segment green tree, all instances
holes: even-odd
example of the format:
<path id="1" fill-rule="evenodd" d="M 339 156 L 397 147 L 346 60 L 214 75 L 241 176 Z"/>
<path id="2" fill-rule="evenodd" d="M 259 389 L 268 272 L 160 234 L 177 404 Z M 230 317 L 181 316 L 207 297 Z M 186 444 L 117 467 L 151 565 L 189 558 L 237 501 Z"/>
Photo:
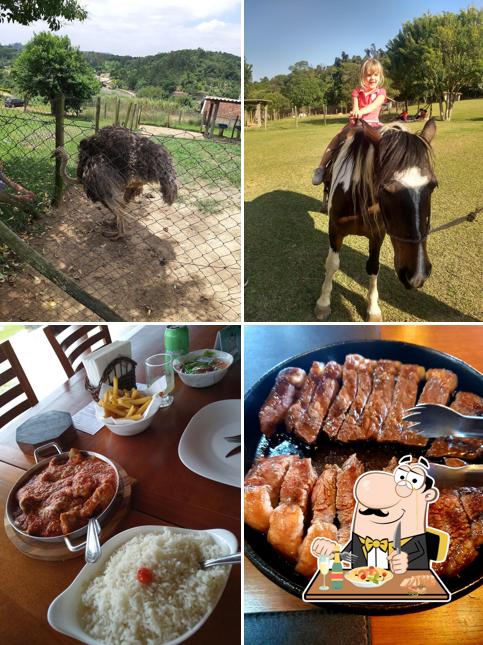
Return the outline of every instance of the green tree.
<path id="1" fill-rule="evenodd" d="M 0 4 L 0 23 L 5 21 L 10 22 L 15 22 L 24 25 L 28 25 L 33 22 L 39 20 L 46 20 L 51 30 L 58 30 L 61 26 L 60 18 L 63 18 L 68 21 L 79 20 L 84 20 L 87 16 L 87 12 L 82 8 L 77 0 L 25 0 L 20 2 L 19 0 L 3 0 Z"/>
<path id="2" fill-rule="evenodd" d="M 458 93 L 463 87 L 480 88 L 483 72 L 483 10 L 478 10 L 473 6 L 456 14 L 447 12 L 434 16 L 428 13 L 410 22 L 405 23 L 400 31 L 387 47 L 392 76 L 395 85 L 405 99 L 435 99 L 439 101 L 441 118 L 449 120 Z"/>
<path id="3" fill-rule="evenodd" d="M 250 90 L 253 83 L 253 66 L 246 61 L 246 58 L 244 61 L 244 94 L 247 98 L 250 94 Z"/>
<path id="4" fill-rule="evenodd" d="M 12 76 L 16 86 L 26 97 L 40 96 L 47 102 L 53 103 L 54 98 L 60 94 L 65 94 L 66 109 L 71 109 L 77 112 L 81 109 L 82 104 L 99 91 L 101 85 L 96 79 L 94 71 L 85 60 L 79 49 L 72 46 L 68 37 L 59 37 L 45 31 L 35 36 L 16 59 L 12 68 Z"/>
<path id="5" fill-rule="evenodd" d="M 314 69 L 310 67 L 306 61 L 301 61 L 288 68 L 292 71 L 286 79 L 285 94 L 290 100 L 292 104 L 298 108 L 303 106 L 310 107 L 321 107 L 324 101 L 324 89 Z"/>

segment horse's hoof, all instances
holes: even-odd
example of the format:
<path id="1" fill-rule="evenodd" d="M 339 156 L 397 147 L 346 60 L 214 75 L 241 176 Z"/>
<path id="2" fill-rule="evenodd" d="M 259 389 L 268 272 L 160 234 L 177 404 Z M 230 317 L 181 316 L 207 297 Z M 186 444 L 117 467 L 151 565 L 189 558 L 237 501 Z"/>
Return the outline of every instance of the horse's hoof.
<path id="1" fill-rule="evenodd" d="M 331 312 L 331 310 L 330 306 L 321 306 L 317 303 L 314 312 L 315 316 L 318 320 L 323 321 L 327 320 L 330 316 Z"/>
<path id="2" fill-rule="evenodd" d="M 378 313 L 380 314 L 368 314 L 367 317 L 367 322 L 382 322 L 382 314 Z"/>

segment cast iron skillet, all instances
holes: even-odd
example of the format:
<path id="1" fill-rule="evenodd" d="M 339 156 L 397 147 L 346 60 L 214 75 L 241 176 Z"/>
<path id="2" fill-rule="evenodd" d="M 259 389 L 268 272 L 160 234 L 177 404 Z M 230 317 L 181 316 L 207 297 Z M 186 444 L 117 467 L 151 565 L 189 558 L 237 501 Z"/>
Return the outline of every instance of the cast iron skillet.
<path id="1" fill-rule="evenodd" d="M 331 463 L 341 464 L 351 454 L 356 452 L 367 469 L 384 467 L 393 455 L 399 457 L 410 452 L 415 455 L 423 454 L 424 449 L 392 445 L 384 445 L 373 442 L 361 442 L 346 444 L 331 442 L 325 437 L 320 437 L 316 446 L 310 448 L 283 432 L 283 428 L 268 440 L 259 432 L 258 412 L 274 383 L 277 373 L 286 366 L 300 367 L 308 371 L 314 359 L 324 362 L 333 360 L 342 365 L 347 354 L 358 353 L 369 359 L 390 359 L 419 364 L 427 368 L 444 368 L 452 370 L 458 377 L 458 390 L 470 391 L 483 397 L 483 375 L 457 358 L 432 349 L 402 342 L 374 340 L 359 340 L 334 344 L 293 357 L 275 366 L 248 391 L 245 398 L 245 474 L 256 457 L 280 454 L 297 454 L 312 458 L 316 466 Z M 265 575 L 283 589 L 300 598 L 308 580 L 294 572 L 293 566 L 275 552 L 267 542 L 266 536 L 245 525 L 245 553 L 255 566 Z M 483 553 L 456 578 L 442 577 L 452 595 L 452 599 L 458 598 L 479 586 L 483 580 Z M 437 603 L 339 603 L 336 609 L 347 609 L 354 613 L 374 614 L 410 612 L 429 608 Z"/>

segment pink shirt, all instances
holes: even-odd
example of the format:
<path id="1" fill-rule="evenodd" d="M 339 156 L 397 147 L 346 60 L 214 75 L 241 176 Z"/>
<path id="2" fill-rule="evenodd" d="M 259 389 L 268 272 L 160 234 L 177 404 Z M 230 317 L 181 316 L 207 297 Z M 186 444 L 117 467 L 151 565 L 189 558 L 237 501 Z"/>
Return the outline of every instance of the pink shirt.
<path id="1" fill-rule="evenodd" d="M 379 88 L 371 92 L 366 93 L 363 88 L 355 88 L 352 93 L 352 97 L 356 97 L 358 101 L 358 105 L 359 109 L 365 107 L 375 101 L 378 96 L 386 96 L 386 90 L 383 88 Z M 378 126 L 382 125 L 379 121 L 379 116 L 382 106 L 381 104 L 380 106 L 369 113 L 365 114 L 361 118 L 367 122 L 372 126 Z"/>

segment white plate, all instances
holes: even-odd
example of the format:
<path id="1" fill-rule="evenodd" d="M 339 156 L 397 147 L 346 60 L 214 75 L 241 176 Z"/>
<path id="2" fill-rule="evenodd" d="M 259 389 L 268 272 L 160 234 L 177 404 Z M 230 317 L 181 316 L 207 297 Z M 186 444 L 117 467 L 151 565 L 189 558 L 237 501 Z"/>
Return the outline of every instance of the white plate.
<path id="1" fill-rule="evenodd" d="M 126 530 L 109 539 L 102 547 L 102 553 L 100 559 L 95 563 L 86 565 L 66 590 L 56 597 L 49 607 L 47 616 L 49 624 L 56 630 L 89 645 L 101 645 L 98 641 L 86 633 L 80 621 L 78 612 L 81 595 L 90 580 L 101 572 L 110 556 L 117 548 L 135 536 L 140 534 L 157 532 L 167 529 L 177 533 L 191 533 L 195 534 L 206 533 L 212 536 L 214 543 L 227 547 L 230 553 L 236 553 L 238 544 L 236 538 L 232 533 L 223 529 L 212 529 L 203 531 L 155 525 L 134 527 Z M 226 578 L 212 609 L 195 625 L 189 631 L 164 645 L 175 645 L 184 641 L 195 633 L 207 620 L 216 606 L 224 590 L 231 569 L 226 566 Z"/>
<path id="2" fill-rule="evenodd" d="M 239 399 L 233 399 L 214 402 L 199 410 L 192 418 L 188 424 L 181 438 L 178 450 L 179 458 L 186 467 L 199 475 L 218 482 L 237 487 L 241 487 L 241 452 L 231 457 L 225 458 L 225 455 L 237 445 L 227 442 L 223 437 L 241 434 L 241 403 Z"/>

